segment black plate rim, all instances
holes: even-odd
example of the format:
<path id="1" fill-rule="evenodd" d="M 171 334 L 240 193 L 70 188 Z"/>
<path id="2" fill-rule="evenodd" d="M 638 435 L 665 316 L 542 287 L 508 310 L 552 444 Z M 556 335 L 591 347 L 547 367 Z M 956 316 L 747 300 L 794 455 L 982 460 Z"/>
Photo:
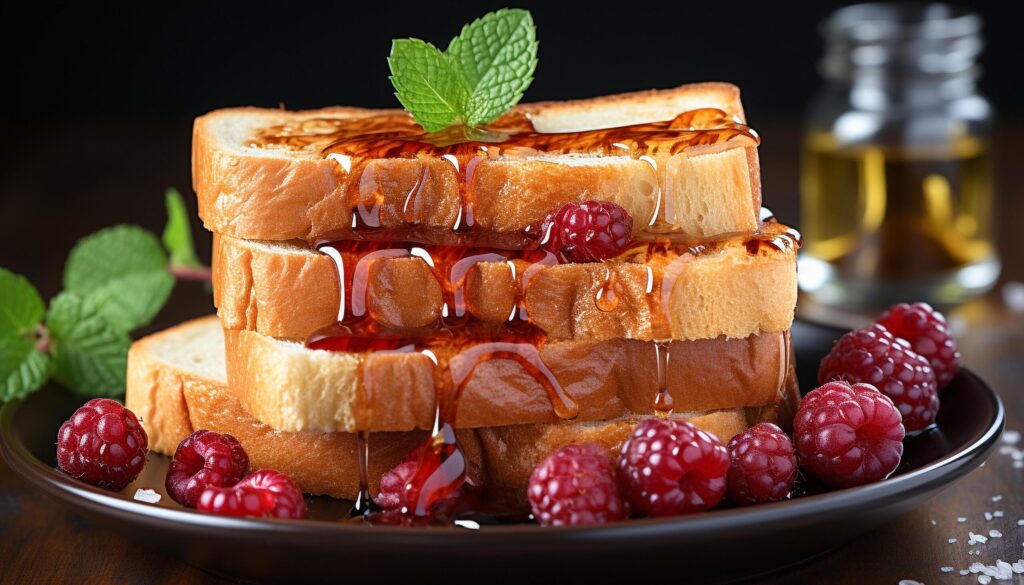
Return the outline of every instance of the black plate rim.
<path id="1" fill-rule="evenodd" d="M 718 510 L 678 517 L 637 519 L 594 527 L 541 527 L 534 525 L 510 525 L 488 526 L 484 530 L 420 529 L 386 526 L 371 526 L 319 520 L 288 521 L 282 520 L 233 518 L 149 505 L 120 497 L 70 478 L 34 456 L 13 432 L 12 422 L 22 400 L 10 401 L 0 409 L 0 452 L 9 466 L 23 478 L 56 498 L 103 515 L 111 515 L 138 522 L 183 524 L 193 528 L 227 530 L 254 537 L 265 535 L 304 537 L 322 537 L 328 534 L 351 534 L 367 545 L 377 541 L 392 541 L 397 538 L 411 545 L 453 540 L 469 545 L 486 545 L 491 539 L 529 539 L 533 545 L 585 539 L 591 542 L 607 540 L 660 538 L 671 535 L 678 538 L 717 531 L 768 525 L 782 521 L 790 522 L 824 514 L 841 514 L 844 510 L 862 508 L 866 505 L 911 497 L 924 485 L 948 485 L 980 465 L 994 449 L 1005 423 L 1005 410 L 997 394 L 974 373 L 964 368 L 958 376 L 964 376 L 985 392 L 994 413 L 987 427 L 976 440 L 925 466 L 877 483 L 753 507 Z"/>

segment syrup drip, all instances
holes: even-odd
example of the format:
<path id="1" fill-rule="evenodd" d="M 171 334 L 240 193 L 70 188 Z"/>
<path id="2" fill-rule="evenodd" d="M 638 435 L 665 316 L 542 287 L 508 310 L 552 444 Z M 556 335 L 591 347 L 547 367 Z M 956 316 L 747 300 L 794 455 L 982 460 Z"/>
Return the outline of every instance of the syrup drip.
<path id="1" fill-rule="evenodd" d="M 406 485 L 407 500 L 415 502 L 414 508 L 401 510 L 402 516 L 429 517 L 435 505 L 456 493 L 466 481 L 467 461 L 455 434 L 453 424 L 443 420 L 439 408 L 431 437 L 417 448 L 412 455 L 418 462 L 416 472 Z"/>
<path id="2" fill-rule="evenodd" d="M 595 295 L 595 304 L 600 311 L 605 312 L 610 312 L 617 308 L 619 304 L 619 297 L 616 291 L 617 278 L 615 270 L 607 269 L 604 281 L 598 290 Z"/>
<path id="3" fill-rule="evenodd" d="M 374 502 L 369 491 L 368 484 L 369 439 L 367 431 L 359 431 L 356 433 L 357 441 L 357 456 L 359 476 L 359 491 L 350 516 L 367 516 L 379 511 L 379 507 Z"/>
<path id="4" fill-rule="evenodd" d="M 655 352 L 657 367 L 657 377 L 658 391 L 655 397 L 654 404 L 655 414 L 667 416 L 673 413 L 673 399 L 669 392 L 668 375 L 668 369 L 670 356 L 669 351 L 669 341 L 663 340 L 656 340 L 653 345 Z"/>

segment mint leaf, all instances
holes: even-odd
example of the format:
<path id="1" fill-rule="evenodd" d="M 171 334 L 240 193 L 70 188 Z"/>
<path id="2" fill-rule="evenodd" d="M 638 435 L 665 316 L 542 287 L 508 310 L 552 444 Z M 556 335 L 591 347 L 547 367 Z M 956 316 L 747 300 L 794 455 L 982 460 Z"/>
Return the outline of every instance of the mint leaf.
<path id="1" fill-rule="evenodd" d="M 46 322 L 51 339 L 51 354 L 53 361 L 53 375 L 60 382 L 78 394 L 93 396 L 116 396 L 124 393 L 128 349 L 131 343 L 127 333 L 107 321 L 100 307 L 95 301 L 72 292 L 64 291 L 51 301 Z"/>
<path id="2" fill-rule="evenodd" d="M 163 244 L 169 253 L 171 265 L 175 267 L 205 267 L 196 255 L 190 220 L 185 203 L 180 193 L 175 188 L 168 188 L 165 192 L 165 202 L 168 219 L 162 235 Z"/>
<path id="3" fill-rule="evenodd" d="M 522 97 L 524 92 L 532 81 L 537 62 L 538 45 L 534 23 L 530 13 L 521 9 L 502 9 L 486 15 L 463 27 L 461 33 L 452 40 L 446 52 L 455 71 L 463 77 L 469 90 L 469 95 L 465 109 L 466 123 L 472 127 L 491 122 L 510 110 Z"/>
<path id="4" fill-rule="evenodd" d="M 164 305 L 174 284 L 174 279 L 168 271 L 167 258 L 159 240 L 150 232 L 137 226 L 123 225 L 105 229 L 84 238 L 71 250 L 64 274 L 64 288 L 93 302 L 100 314 L 112 325 L 122 331 L 129 331 L 150 322 Z"/>
<path id="5" fill-rule="evenodd" d="M 404 107 L 427 132 L 438 132 L 452 125 L 465 122 L 464 114 L 468 91 L 462 77 L 454 71 L 447 57 L 433 45 L 418 39 L 401 39 L 394 40 L 388 62 L 391 73 L 390 79 L 396 90 L 396 96 Z"/>
<path id="6" fill-rule="evenodd" d="M 42 321 L 45 310 L 43 301 L 36 289 L 23 277 L 0 267 L 0 337 L 7 338 L 21 337 L 35 330 L 36 326 Z"/>
<path id="7" fill-rule="evenodd" d="M 50 359 L 46 354 L 39 352 L 36 348 L 35 340 L 30 338 L 12 338 L 0 337 L 0 403 L 13 399 L 22 398 L 41 387 L 46 381 L 49 375 Z"/>

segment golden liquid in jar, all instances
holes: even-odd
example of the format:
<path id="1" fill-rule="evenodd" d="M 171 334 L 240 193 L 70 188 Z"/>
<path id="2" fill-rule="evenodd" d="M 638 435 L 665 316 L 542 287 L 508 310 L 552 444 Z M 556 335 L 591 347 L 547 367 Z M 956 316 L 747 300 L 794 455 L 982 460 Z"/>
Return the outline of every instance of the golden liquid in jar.
<path id="1" fill-rule="evenodd" d="M 829 278 L 855 289 L 849 300 L 928 300 L 932 302 L 954 302 L 972 292 L 957 289 L 955 274 L 971 266 L 994 260 L 992 157 L 987 143 L 968 137 L 943 148 L 914 148 L 871 145 L 841 146 L 829 133 L 814 133 L 806 138 L 801 171 L 803 254 L 828 266 Z M 887 286 L 920 294 L 924 298 L 884 298 Z M 936 290 L 921 290 L 926 284 Z"/>

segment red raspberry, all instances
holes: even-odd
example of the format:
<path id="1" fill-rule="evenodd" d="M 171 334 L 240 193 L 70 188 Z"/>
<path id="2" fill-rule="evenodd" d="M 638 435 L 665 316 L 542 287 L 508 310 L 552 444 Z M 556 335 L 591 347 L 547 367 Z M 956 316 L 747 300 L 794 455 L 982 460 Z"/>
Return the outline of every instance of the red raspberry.
<path id="1" fill-rule="evenodd" d="M 245 451 L 235 437 L 206 430 L 200 430 L 193 433 L 181 442 L 177 448 L 167 474 L 165 484 L 168 494 L 177 502 L 185 506 L 194 507 L 201 492 L 208 487 L 225 487 L 234 485 L 248 472 L 249 460 Z"/>
<path id="2" fill-rule="evenodd" d="M 874 324 L 867 328 L 851 331 L 838 340 L 831 351 L 821 362 L 818 377 L 820 384 L 839 379 L 852 383 L 871 384 L 893 400 L 902 415 L 906 431 L 916 431 L 924 429 L 934 424 L 939 404 L 934 374 L 926 359 L 912 351 L 908 342 L 895 338 L 883 325 Z"/>
<path id="3" fill-rule="evenodd" d="M 414 460 L 407 460 L 385 473 L 380 479 L 380 492 L 373 502 L 386 511 L 398 511 L 409 508 L 410 504 L 407 500 L 407 492 L 406 487 L 417 474 L 418 462 Z"/>
<path id="4" fill-rule="evenodd" d="M 545 219 L 540 230 L 542 248 L 556 254 L 561 253 L 571 262 L 594 262 L 620 255 L 631 243 L 633 220 L 625 209 L 614 203 L 598 201 L 585 201 L 580 203 L 572 203 L 566 204 Z"/>
<path id="5" fill-rule="evenodd" d="M 804 469 L 834 487 L 848 487 L 875 482 L 886 478 L 898 467 L 903 451 L 904 428 L 899 411 L 890 398 L 868 384 L 851 384 L 841 381 L 826 383 L 805 396 L 794 419 L 794 439 L 801 463 Z"/>
<path id="6" fill-rule="evenodd" d="M 778 501 L 789 497 L 795 481 L 797 469 L 797 462 L 791 440 L 778 426 L 770 423 L 761 423 L 733 437 L 728 446 L 731 461 L 727 477 L 728 491 L 731 502 L 742 505 Z"/>
<path id="7" fill-rule="evenodd" d="M 883 325 L 896 337 L 908 341 L 914 352 L 927 359 L 932 367 L 939 390 L 946 387 L 960 368 L 960 357 L 956 343 L 949 330 L 945 317 L 926 303 L 915 303 L 911 305 L 902 303 L 893 306 L 879 317 L 876 322 Z"/>
<path id="8" fill-rule="evenodd" d="M 112 399 L 98 398 L 89 401 L 77 410 L 58 430 L 57 455 L 58 466 L 70 476 L 100 487 L 116 491 L 124 488 L 139 475 L 146 461 L 148 438 L 134 413 Z"/>
<path id="9" fill-rule="evenodd" d="M 626 499 L 636 511 L 653 516 L 667 516 L 710 509 L 720 503 L 726 492 L 726 476 L 729 465 L 729 454 L 716 437 L 698 429 L 688 422 L 669 419 L 648 419 L 637 426 L 632 435 L 624 444 L 618 460 L 618 476 Z"/>
<path id="10" fill-rule="evenodd" d="M 307 508 L 301 491 L 288 476 L 273 470 L 259 470 L 247 476 L 232 487 L 207 487 L 199 495 L 196 504 L 198 510 L 221 515 L 242 517 L 289 518 L 298 519 L 306 516 Z"/>
<path id="11" fill-rule="evenodd" d="M 534 470 L 530 479 L 527 493 L 534 516 L 542 526 L 603 524 L 608 522 L 621 520 L 626 517 L 625 507 L 616 483 L 612 459 L 604 448 L 593 444 L 568 445 L 548 456 Z"/>

